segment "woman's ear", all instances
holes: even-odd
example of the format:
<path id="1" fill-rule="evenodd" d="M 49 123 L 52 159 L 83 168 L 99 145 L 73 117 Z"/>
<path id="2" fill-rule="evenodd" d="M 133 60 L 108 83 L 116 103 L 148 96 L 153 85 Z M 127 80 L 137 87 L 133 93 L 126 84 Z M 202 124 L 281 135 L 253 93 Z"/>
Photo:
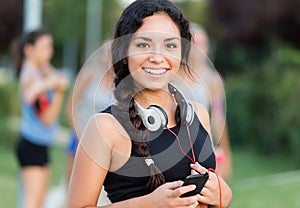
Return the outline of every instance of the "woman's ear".
<path id="1" fill-rule="evenodd" d="M 23 52 L 26 58 L 28 55 L 30 55 L 31 52 L 33 48 L 33 45 L 31 44 L 26 44 L 24 47 Z"/>

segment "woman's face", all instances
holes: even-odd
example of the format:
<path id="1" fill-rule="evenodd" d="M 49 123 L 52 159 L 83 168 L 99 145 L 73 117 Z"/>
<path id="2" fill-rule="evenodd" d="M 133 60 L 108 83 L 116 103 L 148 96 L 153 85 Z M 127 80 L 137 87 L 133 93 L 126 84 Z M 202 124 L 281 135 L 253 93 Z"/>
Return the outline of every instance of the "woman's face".
<path id="1" fill-rule="evenodd" d="M 160 89 L 165 87 L 172 79 L 179 69 L 181 61 L 181 39 L 180 32 L 176 25 L 168 15 L 163 13 L 157 13 L 144 19 L 141 27 L 134 33 L 128 48 L 128 65 L 130 73 L 138 84 L 145 88 L 154 89 Z"/>
<path id="2" fill-rule="evenodd" d="M 43 35 L 39 37 L 34 44 L 28 46 L 27 54 L 26 56 L 35 61 L 37 64 L 42 65 L 47 64 L 51 59 L 53 55 L 53 40 L 51 36 L 49 35 Z"/>

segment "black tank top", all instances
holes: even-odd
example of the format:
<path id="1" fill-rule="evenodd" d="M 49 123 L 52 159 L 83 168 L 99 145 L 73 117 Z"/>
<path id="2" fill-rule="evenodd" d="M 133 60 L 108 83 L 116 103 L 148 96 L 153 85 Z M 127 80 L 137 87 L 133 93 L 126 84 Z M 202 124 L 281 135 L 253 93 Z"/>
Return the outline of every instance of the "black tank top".
<path id="1" fill-rule="evenodd" d="M 113 172 L 108 172 L 104 184 L 105 191 L 106 191 L 111 202 L 116 202 L 145 195 L 149 193 L 145 188 L 149 178 L 149 168 L 145 162 L 144 158 L 138 155 L 135 150 L 137 148 L 132 141 L 131 156 L 127 162 L 119 169 Z M 157 167 L 162 171 L 166 182 L 170 182 L 178 180 L 184 180 L 186 176 L 190 175 L 191 168 L 190 167 L 191 161 L 182 152 L 175 136 L 168 130 L 165 129 L 159 134 L 156 132 L 150 132 L 149 136 L 150 140 L 149 145 L 152 158 Z M 204 129 L 197 116 L 195 114 L 193 123 L 189 127 L 191 138 L 196 159 L 203 167 L 215 169 L 216 164 L 214 152 L 213 152 L 211 140 L 206 130 Z M 181 147 L 183 151 L 192 157 L 192 153 L 189 140 L 188 133 L 186 126 L 180 124 L 170 129 L 177 134 L 180 140 Z M 112 114 L 111 107 L 102 112 Z"/>

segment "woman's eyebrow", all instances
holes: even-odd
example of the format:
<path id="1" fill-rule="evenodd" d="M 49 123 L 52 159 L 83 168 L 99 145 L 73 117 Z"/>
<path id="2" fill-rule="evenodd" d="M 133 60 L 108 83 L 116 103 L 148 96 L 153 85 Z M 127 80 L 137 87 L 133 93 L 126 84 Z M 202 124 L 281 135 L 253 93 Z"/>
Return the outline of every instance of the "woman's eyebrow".
<path id="1" fill-rule="evenodd" d="M 135 37 L 131 40 L 141 39 L 145 41 L 152 42 L 152 39 L 147 37 L 142 36 L 138 36 L 136 37 Z M 174 40 L 180 40 L 180 38 L 178 37 L 170 37 L 172 38 L 167 38 L 163 41 L 166 42 Z"/>
<path id="2" fill-rule="evenodd" d="M 180 38 L 176 37 L 171 37 L 173 38 L 168 38 L 163 41 L 166 42 L 174 40 L 180 40 Z"/>
<path id="3" fill-rule="evenodd" d="M 134 37 L 132 40 L 140 39 L 151 42 L 152 40 L 153 39 L 141 36 L 136 36 L 138 37 Z"/>

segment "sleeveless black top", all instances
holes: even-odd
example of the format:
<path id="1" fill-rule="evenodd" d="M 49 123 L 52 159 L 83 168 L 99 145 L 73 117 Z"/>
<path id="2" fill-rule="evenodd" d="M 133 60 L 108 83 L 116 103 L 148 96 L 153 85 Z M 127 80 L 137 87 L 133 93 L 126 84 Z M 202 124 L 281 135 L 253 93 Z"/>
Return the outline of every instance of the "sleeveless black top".
<path id="1" fill-rule="evenodd" d="M 182 150 L 192 158 L 191 143 L 189 139 L 186 125 L 182 125 L 178 124 L 178 125 L 170 129 L 178 135 L 179 141 L 176 138 L 169 130 L 165 129 L 159 134 L 156 132 L 149 132 L 150 143 L 149 143 L 151 155 L 154 162 L 163 174 L 166 182 L 170 182 L 180 180 L 184 181 L 185 177 L 189 175 L 191 170 L 190 166 L 191 162 L 180 149 L 179 140 L 181 145 Z M 104 187 L 111 202 L 116 202 L 145 195 L 149 193 L 145 188 L 149 178 L 149 168 L 145 162 L 144 158 L 138 155 L 135 150 L 137 148 L 132 141 L 131 156 L 125 164 L 119 169 L 113 172 L 108 172 L 104 183 Z M 214 152 L 213 152 L 211 140 L 206 130 L 204 129 L 197 116 L 195 114 L 194 120 L 189 127 L 191 138 L 196 159 L 203 167 L 215 169 L 216 164 Z M 112 114 L 110 106 L 109 108 L 102 112 Z"/>

